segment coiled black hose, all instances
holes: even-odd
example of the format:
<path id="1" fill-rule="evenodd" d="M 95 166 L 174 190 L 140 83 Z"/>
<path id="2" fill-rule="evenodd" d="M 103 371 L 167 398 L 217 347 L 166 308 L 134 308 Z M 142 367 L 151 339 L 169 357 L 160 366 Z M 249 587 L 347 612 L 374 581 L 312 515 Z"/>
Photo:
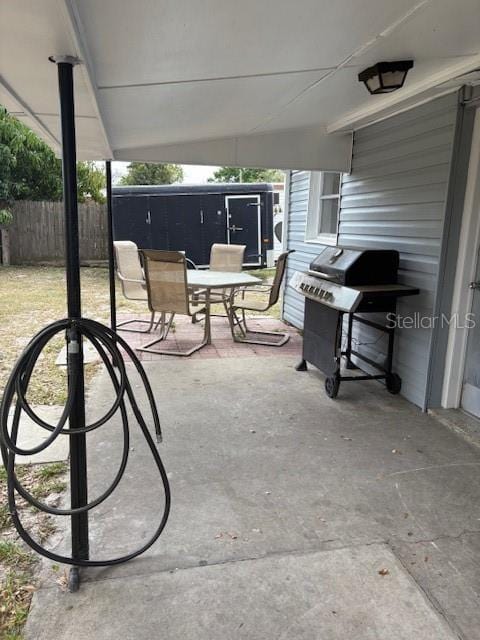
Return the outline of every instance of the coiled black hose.
<path id="1" fill-rule="evenodd" d="M 159 417 L 150 384 L 138 358 L 126 341 L 108 327 L 90 319 L 79 318 L 59 320 L 47 326 L 32 339 L 16 363 L 5 388 L 0 410 L 0 448 L 7 474 L 8 504 L 13 522 L 21 538 L 38 553 L 56 562 L 86 567 L 110 566 L 128 561 L 143 553 L 159 538 L 167 522 L 170 508 L 170 491 L 167 475 L 160 456 L 133 394 L 120 347 L 128 354 L 142 380 L 148 399 L 157 439 L 161 442 L 161 430 Z M 153 457 L 162 481 L 164 492 L 163 510 L 158 527 L 149 540 L 140 548 L 123 556 L 104 560 L 91 560 L 59 555 L 45 548 L 32 538 L 23 526 L 17 510 L 16 501 L 17 494 L 37 509 L 53 515 L 70 516 L 86 512 L 97 506 L 109 497 L 118 485 L 124 473 L 128 460 L 130 440 L 129 425 L 125 402 L 127 398 Z M 68 509 L 55 508 L 38 500 L 22 486 L 15 472 L 15 457 L 35 454 L 47 448 L 60 435 L 74 437 L 97 429 L 109 421 L 120 410 L 123 429 L 123 452 L 118 472 L 109 487 L 96 499 L 81 507 Z M 67 401 L 57 425 L 51 425 L 36 414 L 26 399 L 29 382 L 36 363 L 47 343 L 60 332 L 66 332 L 68 342 L 82 336 L 91 343 L 99 354 L 110 377 L 116 395 L 112 405 L 105 415 L 88 425 L 72 430 L 66 426 L 74 401 L 78 382 L 78 368 L 72 364 L 72 357 L 67 358 L 69 383 Z M 30 449 L 21 448 L 17 444 L 19 424 L 22 410 L 37 424 L 51 433 L 49 437 L 40 444 Z M 9 427 L 9 411 L 15 405 L 12 423 Z"/>

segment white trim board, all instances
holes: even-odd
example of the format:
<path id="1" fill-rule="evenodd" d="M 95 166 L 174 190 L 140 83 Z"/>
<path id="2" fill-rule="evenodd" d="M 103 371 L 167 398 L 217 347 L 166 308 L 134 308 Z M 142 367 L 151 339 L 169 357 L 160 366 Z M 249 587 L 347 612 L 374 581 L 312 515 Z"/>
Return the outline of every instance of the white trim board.
<path id="1" fill-rule="evenodd" d="M 461 228 L 453 297 L 452 302 L 452 314 L 458 314 L 459 320 L 471 311 L 473 292 L 468 285 L 474 278 L 476 267 L 478 248 L 480 241 L 480 107 L 476 112 L 473 134 Z M 465 364 L 468 329 L 462 327 L 464 323 L 460 322 L 456 328 L 453 322 L 450 326 L 445 364 L 445 369 L 442 393 L 442 408 L 458 408 L 460 404 Z"/>

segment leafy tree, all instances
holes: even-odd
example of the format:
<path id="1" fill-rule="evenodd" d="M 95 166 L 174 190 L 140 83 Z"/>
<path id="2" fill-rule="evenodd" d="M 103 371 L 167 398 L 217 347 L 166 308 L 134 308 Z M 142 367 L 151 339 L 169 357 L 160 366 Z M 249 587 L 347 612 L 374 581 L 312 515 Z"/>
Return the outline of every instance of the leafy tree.
<path id="1" fill-rule="evenodd" d="M 222 167 L 214 172 L 213 177 L 209 179 L 209 182 L 224 183 L 256 183 L 265 182 L 269 183 L 274 182 L 284 182 L 284 173 L 280 170 L 275 169 L 247 168 Z"/>
<path id="2" fill-rule="evenodd" d="M 59 200 L 62 194 L 61 171 L 60 165 L 52 150 L 29 129 L 0 106 L 0 200 L 8 202 L 25 199 L 39 200 L 44 199 Z"/>
<path id="3" fill-rule="evenodd" d="M 94 162 L 79 162 L 77 165 L 77 192 L 79 202 L 84 202 L 89 198 L 99 203 L 105 202 L 105 198 L 101 190 L 105 187 L 105 175 L 103 171 L 96 166 Z"/>
<path id="4" fill-rule="evenodd" d="M 54 152 L 32 131 L 22 123 L 8 113 L 5 108 L 0 105 L 0 202 L 11 203 L 16 200 L 62 200 L 62 172 L 60 160 L 56 158 Z M 105 180 L 102 172 L 91 162 L 78 162 L 77 167 L 77 177 L 78 197 L 80 202 L 84 202 L 88 197 L 98 202 L 103 202 L 104 198 L 101 190 L 104 186 Z"/>
<path id="5" fill-rule="evenodd" d="M 127 173 L 120 179 L 120 184 L 127 185 L 154 185 L 171 184 L 175 182 L 182 182 L 183 178 L 183 169 L 180 165 L 172 164 L 159 164 L 132 162 L 127 167 Z"/>

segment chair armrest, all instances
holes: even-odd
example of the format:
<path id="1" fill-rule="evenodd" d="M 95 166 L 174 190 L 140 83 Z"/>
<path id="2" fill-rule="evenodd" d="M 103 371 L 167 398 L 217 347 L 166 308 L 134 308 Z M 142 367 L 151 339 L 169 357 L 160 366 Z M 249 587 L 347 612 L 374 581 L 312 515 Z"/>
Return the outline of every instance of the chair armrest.
<path id="1" fill-rule="evenodd" d="M 270 291 L 273 285 L 254 285 L 251 287 L 242 287 L 243 292 L 244 291 L 251 292 L 266 292 Z"/>
<path id="2" fill-rule="evenodd" d="M 206 295 L 207 291 L 206 289 L 199 289 L 191 290 L 189 287 L 189 299 L 194 300 L 198 300 L 198 297 Z"/>
<path id="3" fill-rule="evenodd" d="M 262 294 L 269 293 L 273 285 L 255 285 L 257 286 L 250 287 L 246 286 L 235 289 L 232 290 L 230 297 L 230 304 L 234 304 L 236 296 L 240 296 L 244 299 L 246 293 L 260 293 Z"/>
<path id="4" fill-rule="evenodd" d="M 141 280 L 129 278 L 126 278 L 123 276 L 117 271 L 117 275 L 120 280 L 124 282 L 136 283 L 145 286 L 146 284 L 145 280 Z"/>
<path id="5" fill-rule="evenodd" d="M 244 294 L 249 292 L 254 293 L 268 293 L 271 289 L 273 285 L 255 285 L 251 287 L 247 286 L 246 286 L 235 290 L 236 293 L 240 293 Z"/>

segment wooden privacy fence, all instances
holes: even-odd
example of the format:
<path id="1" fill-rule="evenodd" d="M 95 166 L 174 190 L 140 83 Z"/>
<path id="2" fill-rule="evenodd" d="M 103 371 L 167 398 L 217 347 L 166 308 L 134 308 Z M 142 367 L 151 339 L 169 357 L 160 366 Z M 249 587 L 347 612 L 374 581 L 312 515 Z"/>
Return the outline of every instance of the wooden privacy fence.
<path id="1" fill-rule="evenodd" d="M 63 206 L 63 202 L 23 201 L 17 201 L 12 208 L 14 220 L 10 227 L 11 264 L 48 263 L 63 263 L 65 254 Z M 80 258 L 83 263 L 102 261 L 107 260 L 107 214 L 106 205 L 90 202 L 79 205 L 79 230 Z"/>

